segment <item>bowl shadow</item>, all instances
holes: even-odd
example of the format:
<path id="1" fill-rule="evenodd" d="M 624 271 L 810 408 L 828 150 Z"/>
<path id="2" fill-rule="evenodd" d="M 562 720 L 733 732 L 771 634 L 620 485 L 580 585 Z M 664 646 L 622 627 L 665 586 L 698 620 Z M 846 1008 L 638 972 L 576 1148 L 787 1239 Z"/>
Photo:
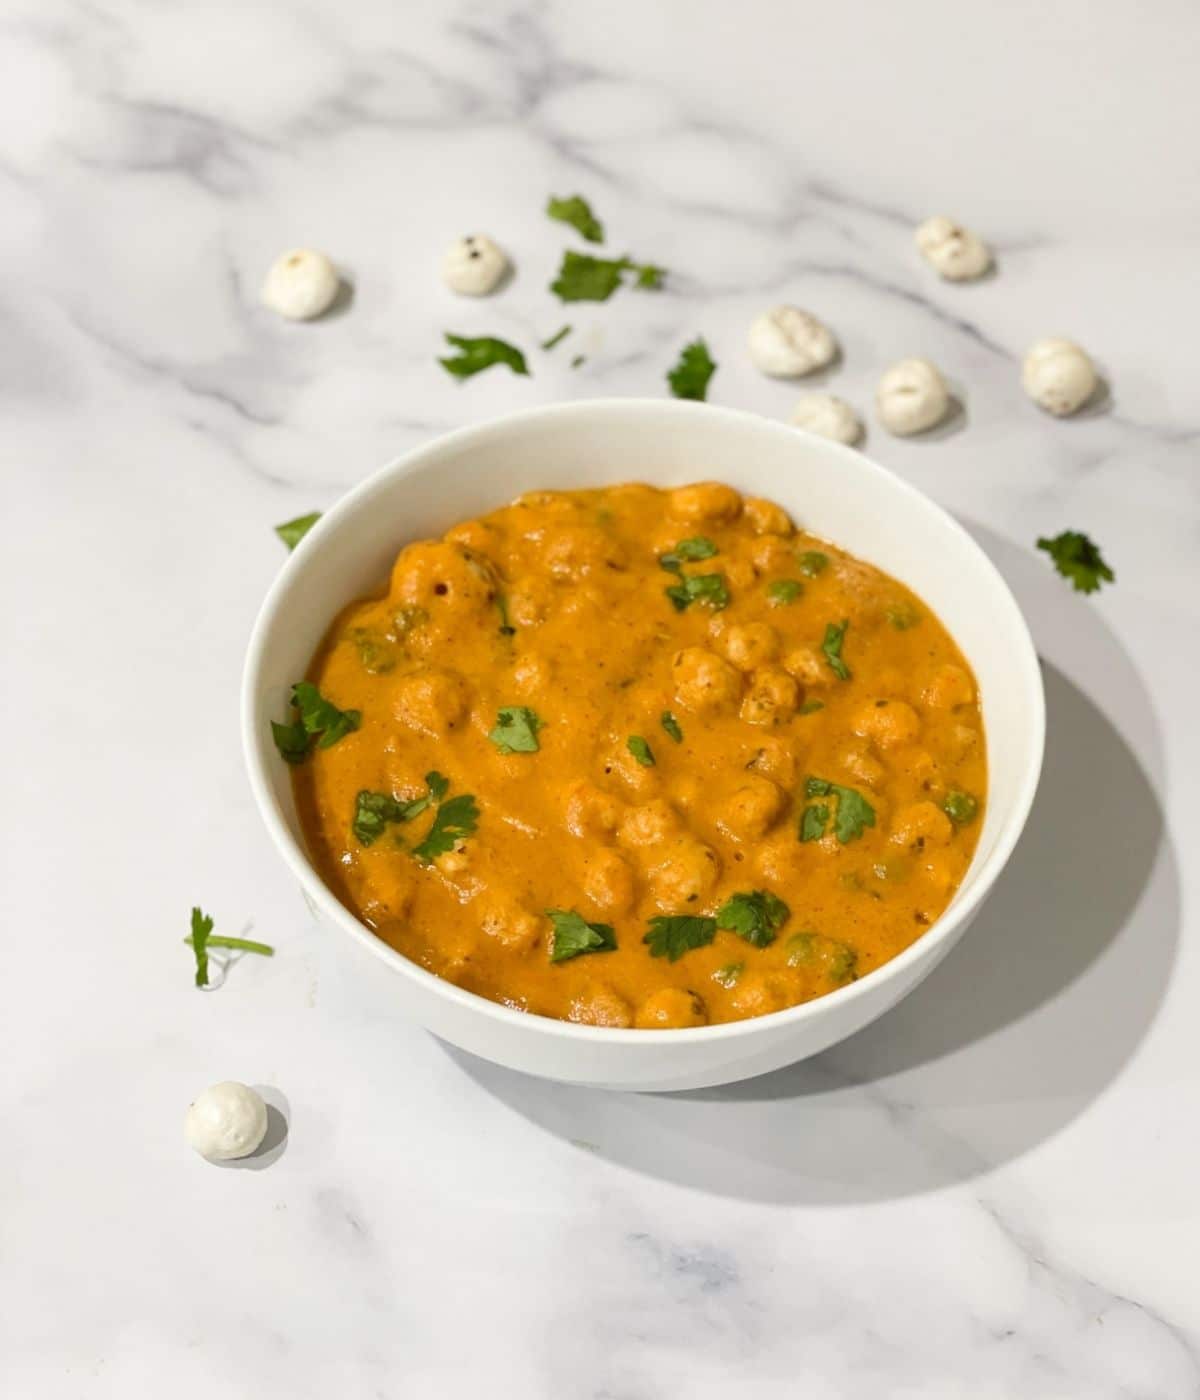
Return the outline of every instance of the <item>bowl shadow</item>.
<path id="1" fill-rule="evenodd" d="M 903 1197 L 974 1179 L 1058 1134 L 1115 1080 L 1154 1020 L 1175 958 L 1181 919 L 1179 867 L 1155 789 L 1163 777 L 1161 740 L 1150 700 L 1131 662 L 1095 610 L 1031 555 L 977 527 L 968 526 L 1004 573 L 1031 623 L 1043 662 L 1048 722 L 1045 767 L 1029 823 L 1007 868 L 961 943 L 918 988 L 882 1018 L 824 1054 L 755 1080 L 674 1095 L 621 1093 L 558 1084 L 507 1070 L 446 1047 L 463 1071 L 494 1096 L 545 1130 L 627 1168 L 697 1189 L 750 1200 L 846 1203 Z"/>

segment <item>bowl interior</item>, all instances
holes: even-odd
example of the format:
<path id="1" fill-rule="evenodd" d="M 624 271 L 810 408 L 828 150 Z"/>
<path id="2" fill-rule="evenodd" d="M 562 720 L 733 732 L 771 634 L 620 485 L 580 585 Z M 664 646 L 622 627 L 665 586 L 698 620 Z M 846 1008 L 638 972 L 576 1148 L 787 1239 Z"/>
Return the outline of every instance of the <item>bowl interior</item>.
<path id="1" fill-rule="evenodd" d="M 377 474 L 334 507 L 289 558 L 266 601 L 251 646 L 245 698 L 248 756 L 258 790 L 304 852 L 286 767 L 271 747 L 269 720 L 285 718 L 290 684 L 301 677 L 332 616 L 350 599 L 379 590 L 399 549 L 409 541 L 439 534 L 457 521 L 499 506 L 527 489 L 580 487 L 638 480 L 661 486 L 712 478 L 781 503 L 797 522 L 902 580 L 938 614 L 973 666 L 981 688 L 989 758 L 989 803 L 975 858 L 950 910 L 968 900 L 984 873 L 1002 865 L 1025 819 L 1041 763 L 1043 704 L 1037 661 L 1025 623 L 998 572 L 966 532 L 927 498 L 853 450 L 750 415 L 703 405 L 635 400 L 580 403 L 541 409 L 451 434 Z"/>

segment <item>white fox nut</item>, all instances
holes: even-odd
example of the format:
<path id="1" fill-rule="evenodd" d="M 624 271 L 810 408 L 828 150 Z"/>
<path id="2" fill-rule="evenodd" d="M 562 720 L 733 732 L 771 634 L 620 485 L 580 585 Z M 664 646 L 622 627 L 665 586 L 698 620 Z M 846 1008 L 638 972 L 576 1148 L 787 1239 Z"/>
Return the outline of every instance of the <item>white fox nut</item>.
<path id="1" fill-rule="evenodd" d="M 499 285 L 508 269 L 509 260 L 503 250 L 488 237 L 481 235 L 470 235 L 455 241 L 444 253 L 441 268 L 443 280 L 449 289 L 461 295 L 482 296 L 491 293 Z"/>
<path id="2" fill-rule="evenodd" d="M 853 408 L 844 400 L 834 395 L 822 393 L 813 393 L 802 396 L 796 405 L 791 418 L 792 424 L 808 431 L 847 445 L 854 445 L 862 435 L 862 425 Z"/>
<path id="3" fill-rule="evenodd" d="M 836 341 L 828 328 L 814 316 L 794 306 L 780 305 L 758 316 L 751 325 L 748 338 L 749 353 L 754 364 L 763 373 L 776 377 L 801 377 L 827 365 L 834 359 L 837 349 Z"/>
<path id="4" fill-rule="evenodd" d="M 262 289 L 261 298 L 264 305 L 289 319 L 300 320 L 313 319 L 328 310 L 337 296 L 340 282 L 336 269 L 326 254 L 310 249 L 294 249 L 282 254 L 270 268 Z"/>
<path id="5" fill-rule="evenodd" d="M 991 257 L 988 247 L 976 233 L 943 216 L 935 216 L 920 224 L 915 233 L 915 240 L 921 253 L 942 278 L 953 281 L 971 280 L 982 276 L 991 265 Z"/>
<path id="6" fill-rule="evenodd" d="M 189 1145 L 208 1160 L 214 1162 L 242 1158 L 256 1151 L 264 1139 L 268 1125 L 266 1103 L 254 1090 L 239 1082 L 225 1081 L 205 1089 L 188 1108 L 185 1120 L 185 1136 Z"/>
<path id="7" fill-rule="evenodd" d="M 1047 338 L 1038 341 L 1027 351 L 1022 368 L 1022 381 L 1024 389 L 1037 405 L 1056 416 L 1067 416 L 1074 413 L 1088 401 L 1096 390 L 1098 379 L 1094 365 L 1087 353 L 1073 342 L 1059 338 Z"/>
<path id="8" fill-rule="evenodd" d="M 933 427 L 944 419 L 949 409 L 950 400 L 948 388 L 938 369 L 929 361 L 917 357 L 900 361 L 889 368 L 879 381 L 876 397 L 878 415 L 885 428 L 897 436 L 908 436 L 923 432 Z"/>

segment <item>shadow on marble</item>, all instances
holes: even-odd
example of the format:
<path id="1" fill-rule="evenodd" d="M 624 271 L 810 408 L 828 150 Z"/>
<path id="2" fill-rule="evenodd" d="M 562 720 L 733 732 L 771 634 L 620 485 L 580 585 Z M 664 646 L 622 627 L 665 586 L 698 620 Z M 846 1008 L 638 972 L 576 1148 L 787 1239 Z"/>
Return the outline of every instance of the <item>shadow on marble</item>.
<path id="1" fill-rule="evenodd" d="M 1181 917 L 1179 868 L 1158 801 L 1162 748 L 1154 713 L 1138 675 L 1096 611 L 1032 556 L 971 527 L 1009 579 L 1032 623 L 1042 656 L 1060 654 L 1120 718 L 1121 729 L 1052 661 L 1044 661 L 1048 709 L 1048 757 L 1028 827 L 997 887 L 962 942 L 918 988 L 887 1015 L 823 1055 L 757 1079 L 719 1088 L 668 1095 L 610 1093 L 542 1082 L 449 1050 L 464 1071 L 492 1094 L 551 1133 L 628 1168 L 701 1190 L 748 1199 L 833 1203 L 886 1199 L 929 1191 L 978 1177 L 1059 1133 L 1118 1076 L 1154 1020 L 1174 963 Z"/>

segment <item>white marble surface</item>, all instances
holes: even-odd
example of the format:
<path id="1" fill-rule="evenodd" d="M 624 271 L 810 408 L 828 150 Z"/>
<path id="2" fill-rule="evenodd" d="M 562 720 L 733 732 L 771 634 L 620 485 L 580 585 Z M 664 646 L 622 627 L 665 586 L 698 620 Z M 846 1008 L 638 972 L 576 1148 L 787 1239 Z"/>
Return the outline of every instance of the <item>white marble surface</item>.
<path id="1" fill-rule="evenodd" d="M 0 894 L 7 954 L 1 986 L 0 1392 L 17 1397 L 605 1397 L 1179 1397 L 1200 1395 L 1197 863 L 1197 252 L 1200 17 L 1188 3 L 759 3 L 280 3 L 9 0 L 0 9 L 0 366 L 6 739 Z M 574 1092 L 470 1062 L 395 1019 L 379 976 L 315 926 L 252 808 L 238 750 L 236 694 L 245 637 L 282 554 L 271 525 L 335 497 L 393 454 L 445 428 L 524 404 L 611 393 L 659 394 L 675 349 L 699 331 L 721 362 L 711 398 L 783 417 L 795 390 L 756 376 L 741 344 L 751 314 L 781 297 L 812 307 L 838 330 L 845 361 L 825 382 L 864 409 L 886 362 L 916 352 L 941 362 L 965 401 L 965 419 L 933 441 L 900 443 L 871 426 L 868 450 L 967 520 L 1018 591 L 1046 662 L 1050 715 L 1047 774 L 1026 841 L 968 940 L 910 1000 L 850 1044 L 763 1082 L 667 1100 Z M 541 216 L 546 195 L 590 195 L 617 245 L 670 267 L 670 290 L 561 311 L 544 290 L 568 233 Z M 285 1147 L 257 1170 L 209 1168 L 183 1146 L 180 1117 L 194 1090 L 230 1075 L 271 1086 L 291 1122 Z M 1015 368 L 1027 341 L 1057 332 L 1091 347 L 1113 388 L 1102 412 L 1057 424 L 1024 401 Z M 257 308 L 256 290 L 269 259 L 297 241 L 328 248 L 355 283 L 350 307 L 317 326 L 284 325 Z M 570 320 L 577 335 L 520 381 L 499 370 L 458 387 L 434 363 L 441 331 L 494 332 L 530 345 Z M 998 275 L 975 287 L 940 284 L 914 257 L 911 226 L 942 209 L 978 226 L 998 248 Z M 192 902 L 279 945 L 275 961 L 245 960 L 212 995 L 195 992 L 181 938 Z M 502 298 L 455 303 L 433 275 L 443 243 L 477 226 L 506 244 L 520 270 Z M 1092 532 L 1117 568 L 1118 585 L 1090 601 L 1069 592 L 1032 548 L 1035 535 L 1071 526 Z"/>

